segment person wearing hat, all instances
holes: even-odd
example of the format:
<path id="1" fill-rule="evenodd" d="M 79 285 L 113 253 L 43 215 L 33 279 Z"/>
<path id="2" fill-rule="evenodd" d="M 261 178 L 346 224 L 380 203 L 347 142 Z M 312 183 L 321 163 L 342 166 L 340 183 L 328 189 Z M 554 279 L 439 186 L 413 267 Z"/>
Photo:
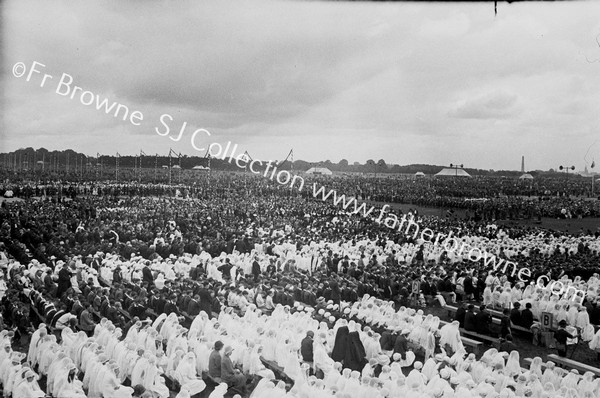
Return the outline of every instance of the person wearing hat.
<path id="1" fill-rule="evenodd" d="M 230 357 L 234 349 L 230 346 L 226 346 L 223 351 L 223 356 L 221 362 L 221 379 L 230 387 L 232 387 L 241 392 L 245 395 L 246 385 L 246 377 L 240 370 L 235 368 L 232 361 Z"/>
<path id="2" fill-rule="evenodd" d="M 393 353 L 397 353 L 401 355 L 401 359 L 404 360 L 406 359 L 406 353 L 408 350 L 408 342 L 407 337 L 410 332 L 410 330 L 406 328 L 401 331 L 401 332 L 396 339 L 394 344 Z"/>
<path id="3" fill-rule="evenodd" d="M 214 378 L 221 378 L 221 367 L 222 357 L 220 352 L 224 345 L 220 340 L 219 340 L 214 343 L 214 348 L 209 357 L 209 375 Z"/>
<path id="4" fill-rule="evenodd" d="M 522 305 L 518 302 L 514 302 L 513 307 L 510 311 L 510 319 L 513 325 L 521 325 L 522 323 L 520 306 Z"/>
<path id="5" fill-rule="evenodd" d="M 312 330 L 308 330 L 305 337 L 303 340 L 302 339 L 300 352 L 302 356 L 303 361 L 312 364 L 313 360 L 313 343 L 314 333 Z"/>
<path id="6" fill-rule="evenodd" d="M 63 265 L 62 269 L 58 273 L 58 285 L 56 293 L 56 298 L 61 298 L 64 292 L 66 292 L 71 286 L 71 279 L 75 272 L 75 265 L 73 261 L 68 267 Z"/>
<path id="7" fill-rule="evenodd" d="M 554 332 L 554 338 L 557 344 L 556 345 L 559 356 L 563 357 L 567 357 L 567 339 L 570 338 L 572 339 L 576 337 L 566 331 L 567 322 L 563 318 L 558 324 L 559 327 L 557 331 Z"/>

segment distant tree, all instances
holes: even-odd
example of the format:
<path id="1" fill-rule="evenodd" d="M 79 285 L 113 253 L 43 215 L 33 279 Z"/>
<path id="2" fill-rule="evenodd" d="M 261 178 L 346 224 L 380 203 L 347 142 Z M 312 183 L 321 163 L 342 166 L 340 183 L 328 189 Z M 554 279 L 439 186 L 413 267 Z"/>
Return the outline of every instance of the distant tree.
<path id="1" fill-rule="evenodd" d="M 348 167 L 349 164 L 348 160 L 344 159 L 343 159 L 339 161 L 338 165 L 341 167 Z"/>

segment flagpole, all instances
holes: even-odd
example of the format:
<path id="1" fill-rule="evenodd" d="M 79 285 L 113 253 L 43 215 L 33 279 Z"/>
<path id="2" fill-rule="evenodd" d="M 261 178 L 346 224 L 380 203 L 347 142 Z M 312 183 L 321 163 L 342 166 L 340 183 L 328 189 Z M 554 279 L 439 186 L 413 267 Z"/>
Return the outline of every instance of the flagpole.
<path id="1" fill-rule="evenodd" d="M 591 170 L 592 182 L 592 197 L 594 197 L 594 192 L 595 176 L 593 170 L 595 166 L 595 161 L 592 161 L 591 167 L 592 171 Z"/>
<path id="2" fill-rule="evenodd" d="M 169 186 L 173 185 L 171 183 L 172 174 L 171 176 L 171 164 L 172 166 L 171 157 L 171 153 L 172 149 L 170 147 L 169 154 L 169 170 L 168 168 L 169 176 L 168 180 Z"/>

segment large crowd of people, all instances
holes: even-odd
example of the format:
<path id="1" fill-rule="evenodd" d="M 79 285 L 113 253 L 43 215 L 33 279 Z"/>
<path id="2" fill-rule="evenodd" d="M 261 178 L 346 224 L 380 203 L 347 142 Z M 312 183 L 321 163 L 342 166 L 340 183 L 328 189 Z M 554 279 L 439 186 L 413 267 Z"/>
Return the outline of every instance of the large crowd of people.
<path id="1" fill-rule="evenodd" d="M 455 397 L 569 396 L 581 398 L 600 395 L 600 382 L 592 376 L 567 373 L 550 363 L 543 367 L 537 357 L 530 369 L 523 369 L 511 337 L 511 324 L 532 328 L 543 312 L 552 312 L 557 328 L 600 352 L 600 335 L 592 325 L 600 323 L 600 241 L 597 230 L 572 236 L 525 226 L 500 227 L 485 217 L 462 219 L 414 215 L 419 225 L 446 234 L 452 231 L 458 238 L 532 270 L 530 283 L 485 264 L 385 226 L 263 179 L 224 173 L 200 180 L 196 185 L 168 185 L 137 183 L 10 183 L 5 186 L 26 200 L 3 201 L 0 210 L 0 283 L 2 344 L 0 381 L 5 396 L 103 397 L 166 396 L 175 389 L 181 397 L 198 395 L 213 382 L 211 397 L 222 397 L 226 392 L 259 398 L 320 396 Z M 509 312 L 499 332 L 505 349 L 487 351 L 479 360 L 461 344 L 460 328 L 493 335 L 485 307 Z M 466 303 L 451 324 L 416 309 L 421 304 L 472 301 L 484 305 L 477 314 Z M 375 201 L 397 200 L 382 193 L 391 187 L 381 184 L 375 194 L 359 180 L 335 180 L 327 186 Z M 535 283 L 543 275 L 547 284 L 556 280 L 585 292 L 585 300 L 575 303 L 572 297 L 562 297 Z M 27 344 L 26 357 L 12 348 L 20 342 Z M 443 194 L 449 199 L 456 196 L 448 184 Z"/>

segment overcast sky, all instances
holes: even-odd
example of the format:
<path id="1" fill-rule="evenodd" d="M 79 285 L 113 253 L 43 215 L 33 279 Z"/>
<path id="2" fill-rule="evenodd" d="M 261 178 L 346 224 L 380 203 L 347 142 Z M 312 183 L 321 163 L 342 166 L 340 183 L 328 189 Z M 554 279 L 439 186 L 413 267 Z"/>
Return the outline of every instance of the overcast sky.
<path id="1" fill-rule="evenodd" d="M 600 155 L 600 2 L 498 3 L 498 16 L 494 16 L 493 2 L 462 4 L 258 1 L 47 1 L 11 0 L 2 2 L 2 51 L 3 123 L 0 152 L 30 146 L 81 151 L 89 155 L 144 152 L 167 154 L 170 148 L 189 155 L 201 154 L 190 145 L 193 130 L 204 127 L 211 135 L 197 134 L 196 146 L 205 147 L 211 142 L 236 143 L 256 158 L 282 160 L 293 147 L 295 160 L 360 161 L 384 159 L 389 163 L 463 164 L 467 167 L 490 169 L 519 169 L 524 154 L 527 169 L 546 169 L 573 164 L 580 170 Z M 138 127 L 81 103 L 79 93 L 72 100 L 55 92 L 62 73 L 71 74 L 75 86 L 143 113 L 143 120 Z M 39 69 L 53 77 L 40 87 L 42 74 L 34 75 L 29 82 L 12 74 L 13 65 L 22 61 L 29 70 L 34 60 L 47 66 Z M 179 143 L 156 133 L 165 131 L 159 120 L 161 114 L 171 114 L 173 121 L 166 120 L 176 138 L 183 122 L 189 123 Z"/>

